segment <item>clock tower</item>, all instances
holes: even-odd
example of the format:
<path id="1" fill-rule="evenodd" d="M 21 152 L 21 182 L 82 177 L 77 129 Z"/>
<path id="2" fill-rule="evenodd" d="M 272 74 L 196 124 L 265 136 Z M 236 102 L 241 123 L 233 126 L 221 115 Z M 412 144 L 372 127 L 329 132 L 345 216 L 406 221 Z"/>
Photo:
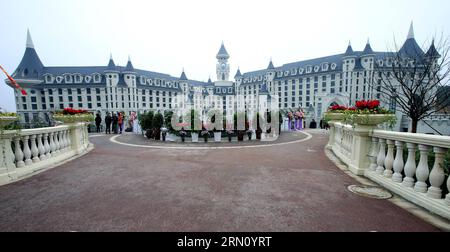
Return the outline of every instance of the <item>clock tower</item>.
<path id="1" fill-rule="evenodd" d="M 229 57 L 230 57 L 225 48 L 223 42 L 218 53 L 216 57 L 218 61 L 217 64 L 216 68 L 217 78 L 218 81 L 227 81 L 229 80 L 230 68 L 228 61 Z"/>

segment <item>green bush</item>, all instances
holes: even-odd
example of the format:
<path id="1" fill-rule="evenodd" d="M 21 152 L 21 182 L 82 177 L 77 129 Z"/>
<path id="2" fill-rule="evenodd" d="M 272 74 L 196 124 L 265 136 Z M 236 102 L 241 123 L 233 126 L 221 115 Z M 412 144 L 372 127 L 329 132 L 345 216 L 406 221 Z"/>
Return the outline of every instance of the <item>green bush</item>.
<path id="1" fill-rule="evenodd" d="M 153 111 L 149 111 L 149 112 L 142 114 L 141 114 L 138 116 L 140 125 L 142 129 L 143 130 L 152 129 L 153 127 L 153 121 L 154 113 Z"/>
<path id="2" fill-rule="evenodd" d="M 154 115 L 152 123 L 153 124 L 153 128 L 159 129 L 163 126 L 164 122 L 164 118 L 162 114 L 158 113 Z"/>

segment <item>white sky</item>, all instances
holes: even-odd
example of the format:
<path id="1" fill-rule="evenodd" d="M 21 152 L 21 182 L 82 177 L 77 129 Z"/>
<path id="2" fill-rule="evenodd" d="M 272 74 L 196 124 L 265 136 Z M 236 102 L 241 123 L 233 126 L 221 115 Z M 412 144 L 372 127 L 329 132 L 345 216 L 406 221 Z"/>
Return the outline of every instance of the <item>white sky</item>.
<path id="1" fill-rule="evenodd" d="M 414 20 L 416 39 L 419 44 L 425 43 L 436 34 L 450 34 L 450 23 L 448 17 L 450 0 L 313 0 L 303 1 L 273 0 L 269 1 L 231 0 L 180 1 L 98 0 L 94 1 L 84 0 L 0 0 L 0 62 L 11 74 L 20 62 L 25 49 L 26 29 L 30 29 L 38 55 L 46 66 L 82 66 L 107 65 L 111 51 L 116 64 L 125 65 L 129 54 L 135 67 L 169 74 L 178 78 L 184 66 L 188 78 L 205 81 L 210 77 L 215 80 L 215 57 L 223 40 L 230 55 L 231 77 L 235 75 L 238 65 L 243 72 L 266 68 L 271 56 L 276 66 L 291 62 L 335 54 L 344 52 L 350 39 L 354 50 L 362 50 L 369 36 L 374 51 L 382 51 L 392 44 L 394 35 L 401 44 L 406 37 L 410 22 Z M 15 111 L 13 90 L 2 82 L 0 86 L 0 106 L 10 111 Z"/>

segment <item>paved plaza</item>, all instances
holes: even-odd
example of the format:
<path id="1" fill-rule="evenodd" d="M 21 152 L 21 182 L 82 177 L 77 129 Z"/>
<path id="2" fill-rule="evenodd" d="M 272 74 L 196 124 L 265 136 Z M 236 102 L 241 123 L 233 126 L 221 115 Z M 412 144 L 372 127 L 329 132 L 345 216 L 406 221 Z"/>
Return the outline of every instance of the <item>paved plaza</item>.
<path id="1" fill-rule="evenodd" d="M 92 135 L 90 141 L 95 144 L 95 149 L 84 156 L 21 181 L 0 187 L 0 230 L 5 231 L 400 231 L 440 231 L 434 227 L 387 200 L 380 200 L 362 197 L 348 191 L 347 186 L 359 183 L 334 165 L 324 154 L 324 147 L 328 140 L 327 133 L 308 130 L 308 134 L 298 133 L 287 133 L 278 141 L 265 146 L 257 146 L 253 143 L 246 142 L 233 145 L 223 144 L 234 148 L 190 148 L 191 146 L 206 147 L 220 147 L 220 144 L 167 144 L 155 143 L 136 135 L 124 135 L 116 137 L 111 141 L 111 135 Z M 174 146 L 183 148 L 165 148 Z"/>

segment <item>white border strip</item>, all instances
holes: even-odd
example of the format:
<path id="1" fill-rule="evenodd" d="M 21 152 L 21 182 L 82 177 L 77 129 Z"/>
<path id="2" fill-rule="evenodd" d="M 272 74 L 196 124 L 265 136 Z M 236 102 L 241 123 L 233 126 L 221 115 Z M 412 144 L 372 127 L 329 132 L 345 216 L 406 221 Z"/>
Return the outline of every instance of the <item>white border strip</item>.
<path id="1" fill-rule="evenodd" d="M 164 146 L 139 145 L 135 144 L 124 143 L 117 140 L 115 139 L 121 135 L 117 135 L 110 138 L 110 141 L 117 144 L 134 147 L 148 148 L 159 149 L 170 149 L 193 150 L 210 150 L 227 149 L 231 149 L 254 148 L 260 148 L 278 146 L 293 144 L 307 141 L 311 139 L 312 135 L 306 132 L 301 131 L 300 133 L 305 134 L 307 137 L 303 139 L 298 140 L 289 142 L 272 144 L 258 145 L 236 146 L 211 147 L 192 147 Z"/>

